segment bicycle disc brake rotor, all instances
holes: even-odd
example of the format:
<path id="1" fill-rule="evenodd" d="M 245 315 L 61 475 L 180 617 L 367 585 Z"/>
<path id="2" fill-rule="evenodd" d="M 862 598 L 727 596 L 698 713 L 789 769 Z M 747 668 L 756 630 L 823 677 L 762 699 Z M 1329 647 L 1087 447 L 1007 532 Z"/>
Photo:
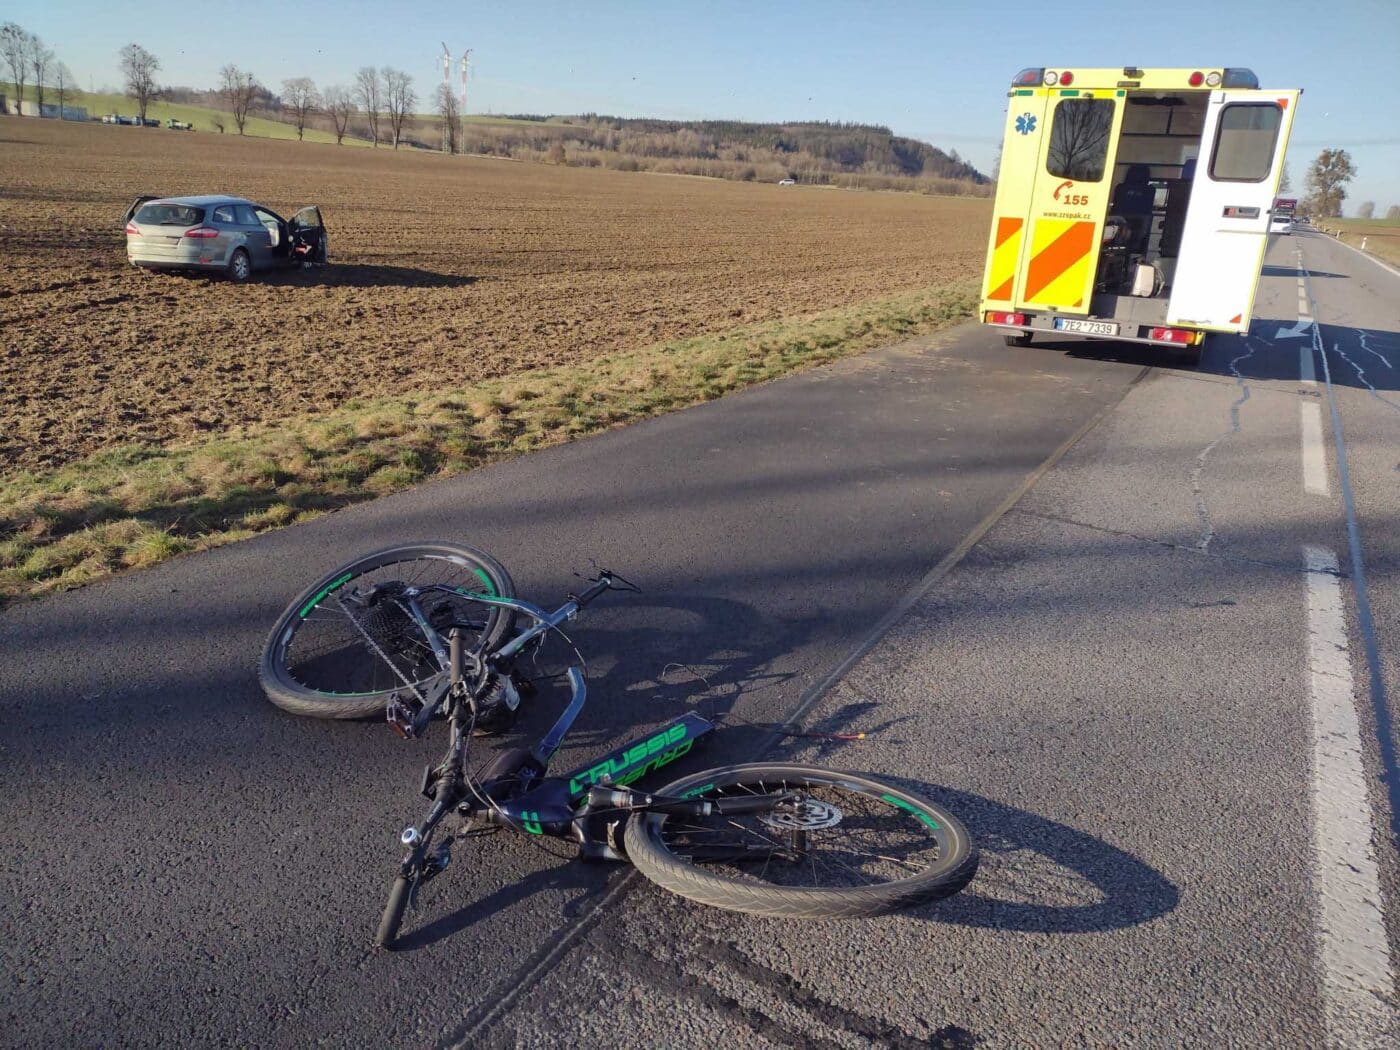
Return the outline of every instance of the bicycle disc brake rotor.
<path id="1" fill-rule="evenodd" d="M 779 809 L 759 814 L 760 822 L 773 829 L 784 831 L 808 831 L 830 828 L 839 824 L 843 816 L 841 810 L 834 805 L 813 798 L 802 798 Z"/>

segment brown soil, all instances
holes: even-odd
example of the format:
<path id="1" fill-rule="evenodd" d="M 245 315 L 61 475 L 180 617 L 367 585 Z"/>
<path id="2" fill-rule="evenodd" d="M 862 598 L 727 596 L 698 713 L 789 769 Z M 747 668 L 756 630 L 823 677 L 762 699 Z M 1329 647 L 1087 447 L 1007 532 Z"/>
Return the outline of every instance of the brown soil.
<path id="1" fill-rule="evenodd" d="M 618 349 L 852 303 L 980 273 L 989 208 L 988 201 L 781 187 L 207 135 L 0 117 L 0 472 L 47 470 L 85 454 L 135 441 L 162 443 L 265 426 L 362 398 L 456 385 L 551 364 L 575 364 Z M 301 204 L 319 203 L 329 229 L 332 266 L 260 277 L 248 285 L 135 271 L 125 261 L 121 214 L 137 193 L 189 194 L 238 193 L 288 214 Z"/>

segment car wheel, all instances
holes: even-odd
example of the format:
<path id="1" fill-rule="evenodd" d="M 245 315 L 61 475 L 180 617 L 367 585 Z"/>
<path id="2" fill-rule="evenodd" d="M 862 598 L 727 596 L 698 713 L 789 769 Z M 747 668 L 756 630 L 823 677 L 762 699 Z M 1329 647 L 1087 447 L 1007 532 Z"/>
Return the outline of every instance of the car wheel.
<path id="1" fill-rule="evenodd" d="M 227 272 L 229 279 L 237 283 L 245 283 L 250 279 L 252 272 L 252 266 L 250 257 L 246 250 L 239 248 L 234 251 L 228 263 Z"/>

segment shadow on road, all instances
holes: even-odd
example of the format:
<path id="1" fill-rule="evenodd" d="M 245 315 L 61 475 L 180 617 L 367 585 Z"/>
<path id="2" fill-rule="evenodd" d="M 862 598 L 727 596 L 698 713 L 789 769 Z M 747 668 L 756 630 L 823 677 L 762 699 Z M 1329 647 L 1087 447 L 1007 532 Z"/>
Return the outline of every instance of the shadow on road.
<path id="1" fill-rule="evenodd" d="M 946 805 L 965 822 L 981 852 L 981 866 L 971 885 L 960 894 L 914 913 L 933 921 L 1000 930 L 1064 934 L 1117 930 L 1150 922 L 1174 910 L 1181 895 L 1176 885 L 1155 869 L 1125 851 L 1067 825 L 976 795 L 911 780 L 896 780 L 913 791 Z"/>

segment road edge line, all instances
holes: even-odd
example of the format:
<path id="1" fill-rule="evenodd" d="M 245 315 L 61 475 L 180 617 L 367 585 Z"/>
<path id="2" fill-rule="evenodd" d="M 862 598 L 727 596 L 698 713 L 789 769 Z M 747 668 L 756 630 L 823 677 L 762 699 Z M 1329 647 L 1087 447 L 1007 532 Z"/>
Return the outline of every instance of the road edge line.
<path id="1" fill-rule="evenodd" d="M 1393 968 L 1384 929 L 1383 898 L 1373 840 L 1374 817 L 1368 794 L 1344 609 L 1345 602 L 1336 552 L 1322 547 L 1304 544 L 1308 637 L 1314 867 L 1318 900 L 1316 939 L 1326 1040 L 1328 1046 L 1381 1045 L 1395 1021 L 1390 1002 L 1394 986 Z"/>
<path id="2" fill-rule="evenodd" d="M 1338 237 L 1334 238 L 1328 238 L 1353 252 L 1359 256 L 1370 261 L 1393 276 L 1400 278 L 1400 271 L 1388 263 L 1369 253 L 1347 243 Z"/>
<path id="3" fill-rule="evenodd" d="M 1072 449 L 1114 411 L 1154 368 L 1144 365 L 1117 396 L 1105 404 L 1048 455 L 1007 497 L 973 527 L 949 553 L 910 587 L 833 669 L 804 691 L 784 722 L 798 721 L 830 691 L 881 639 L 908 611 L 957 566 L 972 548 Z M 475 1020 L 469 1017 L 438 1045 L 457 1049 L 470 1047 L 474 1038 L 508 1011 L 537 978 L 576 943 L 598 920 L 603 912 L 640 877 L 633 867 L 591 907 L 556 934 L 558 939 L 524 965 L 519 975 Z M 763 737 L 750 760 L 760 759 L 786 735 L 776 729 Z"/>

